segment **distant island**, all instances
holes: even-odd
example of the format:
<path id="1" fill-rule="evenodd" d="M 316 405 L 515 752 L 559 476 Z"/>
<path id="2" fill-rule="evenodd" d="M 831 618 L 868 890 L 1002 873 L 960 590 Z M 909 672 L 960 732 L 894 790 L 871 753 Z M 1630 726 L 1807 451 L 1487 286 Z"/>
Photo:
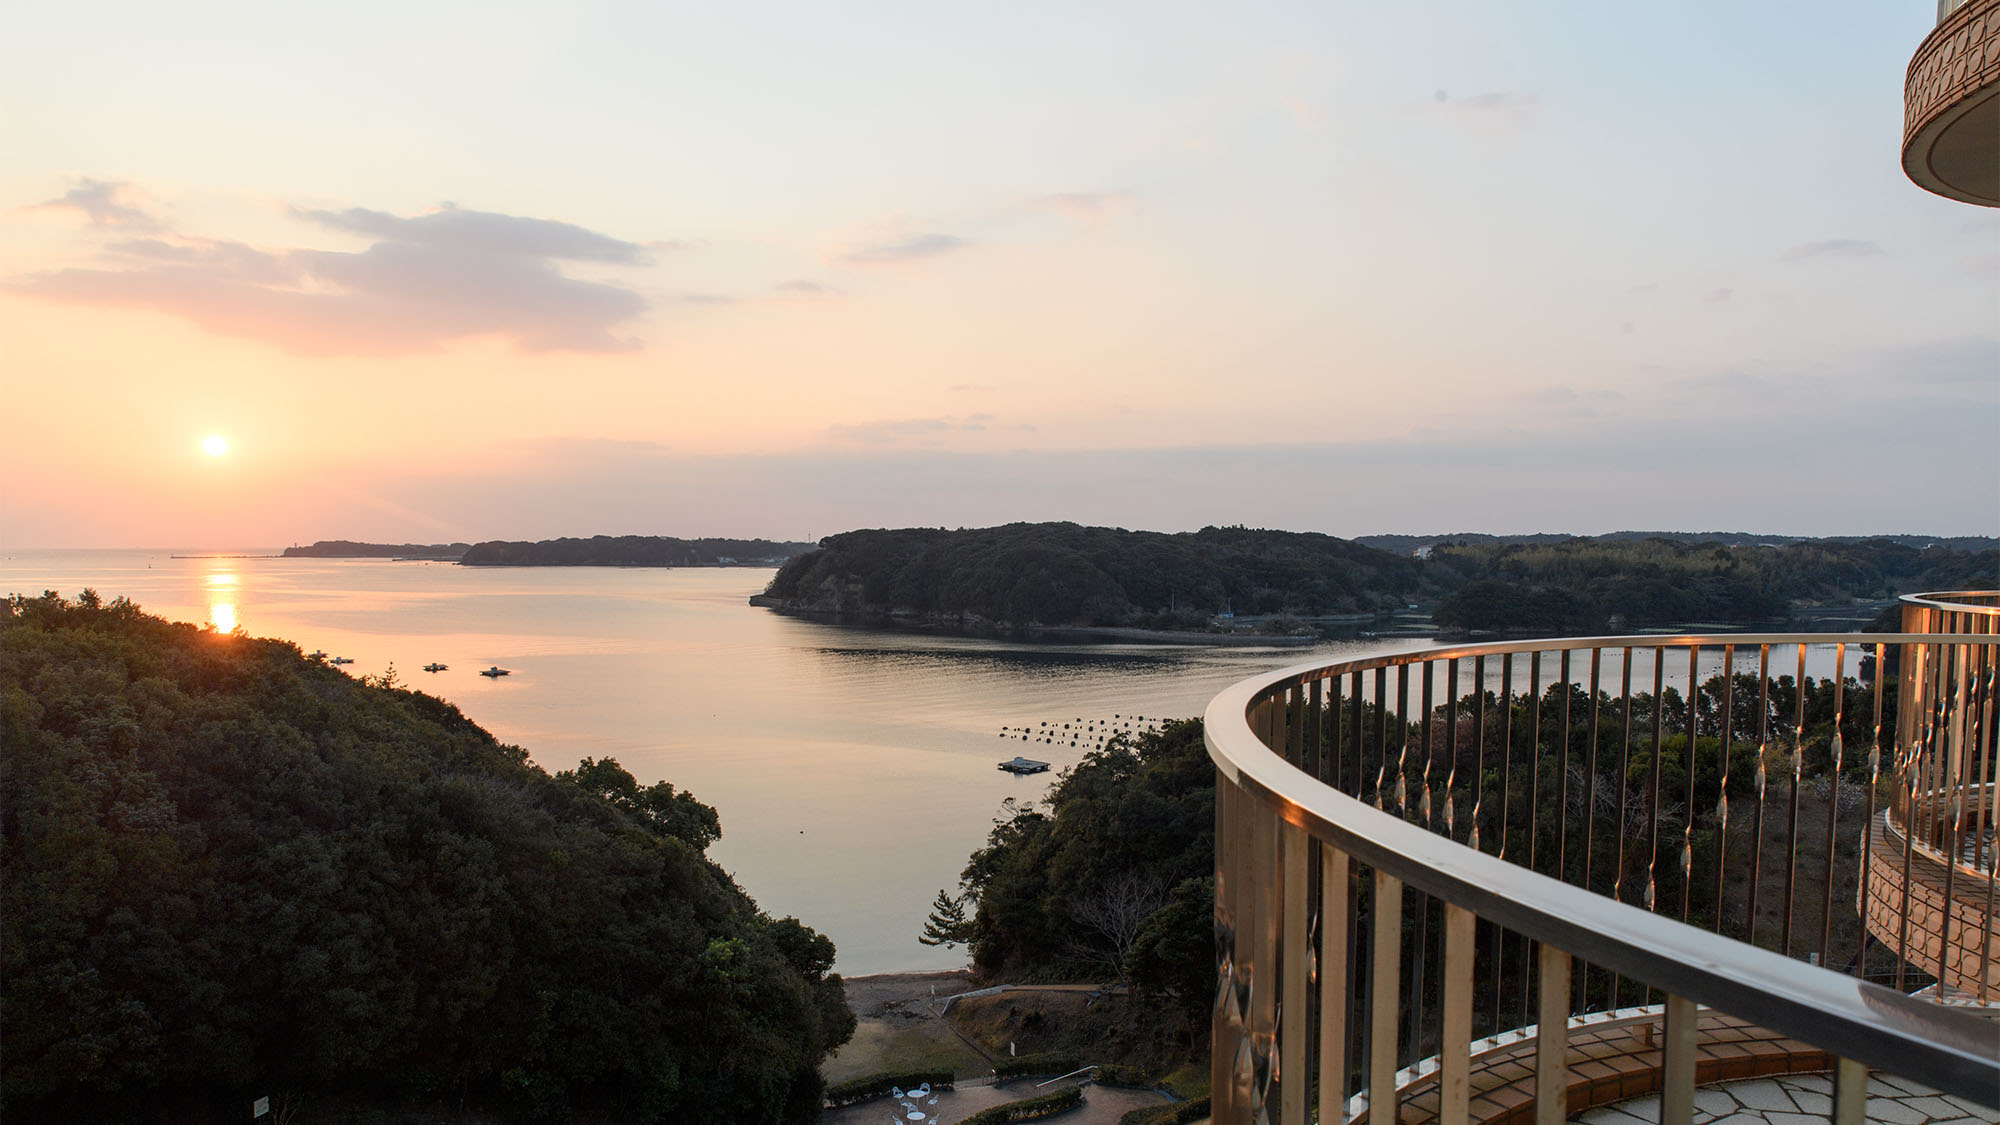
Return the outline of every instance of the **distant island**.
<path id="1" fill-rule="evenodd" d="M 1598 537 L 1555 536 L 1379 537 L 1397 546 L 1393 552 L 1321 534 L 1228 527 L 1173 534 L 1044 522 L 979 529 L 860 530 L 834 536 L 786 564 L 752 603 L 784 612 L 848 622 L 890 622 L 977 631 L 1134 630 L 1170 637 L 1308 636 L 1358 628 L 1437 629 L 1456 634 L 1595 633 L 1705 625 L 1726 628 L 1866 622 L 1901 593 L 1989 585 L 2000 570 L 2000 550 L 1984 539 L 1943 540 L 1920 536 L 1811 540 L 1734 535 L 1711 539 L 1621 533 Z"/>
<path id="2" fill-rule="evenodd" d="M 472 545 L 458 561 L 467 566 L 606 566 L 643 567 L 776 566 L 816 548 L 810 543 L 714 538 L 686 539 L 658 536 L 597 536 L 586 539 L 564 538 L 534 542 L 514 541 L 489 541 Z"/>
<path id="3" fill-rule="evenodd" d="M 685 539 L 661 536 L 599 536 L 588 538 L 566 538 L 538 541 L 487 541 L 474 544 L 385 544 L 325 539 L 304 547 L 295 545 L 282 551 L 281 558 L 383 558 L 456 562 L 471 566 L 572 566 L 655 567 L 776 566 L 816 548 L 812 543 L 717 538 Z"/>
<path id="4" fill-rule="evenodd" d="M 431 560 L 455 561 L 465 554 L 471 545 L 463 543 L 420 545 L 416 544 L 383 544 L 338 540 L 322 540 L 305 547 L 296 545 L 286 548 L 279 557 L 288 558 L 401 558 Z"/>

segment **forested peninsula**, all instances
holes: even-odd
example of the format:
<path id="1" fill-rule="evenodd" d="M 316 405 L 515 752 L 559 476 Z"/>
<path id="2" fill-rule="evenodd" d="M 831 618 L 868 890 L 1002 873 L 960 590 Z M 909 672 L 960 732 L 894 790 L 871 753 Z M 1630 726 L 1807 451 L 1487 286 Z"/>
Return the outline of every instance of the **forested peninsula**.
<path id="1" fill-rule="evenodd" d="M 773 566 L 814 549 L 814 544 L 719 538 L 683 539 L 660 536 L 599 536 L 588 538 L 563 538 L 533 542 L 517 541 L 486 541 L 471 546 L 459 561 L 464 565 L 681 567 L 686 566 Z"/>
<path id="2" fill-rule="evenodd" d="M 769 918 L 703 852 L 721 831 L 714 810 L 664 782 L 644 787 L 610 759 L 550 775 L 439 699 L 399 687 L 391 674 L 357 681 L 283 643 L 170 623 L 87 592 L 79 599 L 10 597 L 0 615 L 0 990 L 0 1099 L 10 1120 L 228 1121 L 247 1116 L 252 1099 L 269 1096 L 282 1121 L 306 1105 L 317 1120 L 489 1115 L 502 1120 L 813 1121 L 819 1112 L 819 1062 L 852 1031 L 831 941 L 795 920 Z"/>
<path id="3" fill-rule="evenodd" d="M 786 612 L 857 621 L 882 620 L 967 629 L 1123 628 L 1225 634 L 1247 629 L 1279 634 L 1362 626 L 1416 610 L 1435 627 L 1469 633 L 1596 632 L 1703 624 L 1725 627 L 1779 626 L 1813 608 L 1857 606 L 1861 618 L 1902 592 L 1989 585 L 2000 572 L 2000 550 L 1915 546 L 1891 539 L 1821 540 L 1760 544 L 1622 535 L 1440 543 L 1394 553 L 1325 535 L 1230 527 L 1175 534 L 1043 522 L 976 529 L 862 530 L 835 535 L 785 565 L 754 603 Z"/>

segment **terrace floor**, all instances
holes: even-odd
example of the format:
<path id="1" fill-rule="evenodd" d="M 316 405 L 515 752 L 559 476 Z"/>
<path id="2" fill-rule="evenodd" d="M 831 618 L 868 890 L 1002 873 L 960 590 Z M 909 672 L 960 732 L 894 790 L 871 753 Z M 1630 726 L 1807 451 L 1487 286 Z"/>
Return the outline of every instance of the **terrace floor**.
<path id="1" fill-rule="evenodd" d="M 1832 1109 L 1832 1078 L 1824 1074 L 1799 1074 L 1752 1079 L 1699 1087 L 1694 1091 L 1694 1125 L 1817 1125 L 1828 1120 Z M 1987 1125 L 2000 1122 L 2000 1112 L 1956 1097 L 1944 1095 L 1902 1078 L 1876 1074 L 1870 1078 L 1867 1121 L 1881 1125 Z M 1590 1110 L 1572 1119 L 1580 1125 L 1636 1125 L 1660 1121 L 1660 1099 L 1656 1094 Z"/>

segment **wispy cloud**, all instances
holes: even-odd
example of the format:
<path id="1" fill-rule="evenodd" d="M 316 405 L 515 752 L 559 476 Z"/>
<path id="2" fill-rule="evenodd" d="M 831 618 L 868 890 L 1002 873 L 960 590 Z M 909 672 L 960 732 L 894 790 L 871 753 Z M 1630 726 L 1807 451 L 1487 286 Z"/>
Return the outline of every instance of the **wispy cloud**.
<path id="1" fill-rule="evenodd" d="M 839 264 L 852 265 L 879 265 L 900 264 L 932 258 L 958 250 L 969 244 L 965 240 L 955 235 L 934 232 L 907 235 L 856 245 L 837 255 L 834 260 Z"/>
<path id="2" fill-rule="evenodd" d="M 988 412 L 923 418 L 879 420 L 854 424 L 838 424 L 828 427 L 829 436 L 840 442 L 876 446 L 912 444 L 921 445 L 935 445 L 940 438 L 955 433 L 976 433 L 986 431 L 997 419 Z"/>
<path id="3" fill-rule="evenodd" d="M 802 279 L 792 279 L 778 282 L 772 286 L 772 291 L 782 296 L 798 298 L 826 298 L 843 296 L 845 292 L 838 288 L 821 283 Z"/>
<path id="4" fill-rule="evenodd" d="M 961 393 L 972 392 L 989 392 L 995 389 L 992 385 L 975 383 L 960 383 L 949 386 L 948 391 Z"/>
<path id="5" fill-rule="evenodd" d="M 1047 194 L 1030 199 L 1030 205 L 1081 221 L 1096 222 L 1130 213 L 1137 208 L 1137 195 L 1122 191 L 1101 192 L 1067 192 Z"/>
<path id="6" fill-rule="evenodd" d="M 1466 96 L 1454 96 L 1444 89 L 1439 89 L 1433 94 L 1432 107 L 1447 113 L 1471 117 L 1496 118 L 1518 118 L 1532 115 L 1540 108 L 1540 94 L 1528 91 L 1492 91 Z"/>
<path id="7" fill-rule="evenodd" d="M 87 218 L 93 227 L 139 233 L 151 233 L 163 229 L 160 220 L 139 204 L 136 191 L 126 183 L 81 179 L 76 186 L 60 197 L 27 206 L 24 210 L 73 212 Z"/>
<path id="8" fill-rule="evenodd" d="M 1829 257 L 1870 257 L 1883 255 L 1885 251 L 1874 241 L 1846 238 L 1836 238 L 1805 243 L 1790 248 L 1781 255 L 1783 261 L 1796 262 Z"/>
<path id="9" fill-rule="evenodd" d="M 637 292 L 617 285 L 567 277 L 556 268 L 559 260 L 637 266 L 651 260 L 643 247 L 563 222 L 446 207 L 408 218 L 364 209 L 294 212 L 298 217 L 330 230 L 371 240 L 355 252 L 302 248 L 269 249 L 185 235 L 120 240 L 106 247 L 111 262 L 107 267 L 62 269 L 13 279 L 0 286 L 15 293 L 71 304 L 147 309 L 179 316 L 210 332 L 259 341 L 299 355 L 379 355 L 424 352 L 468 336 L 498 336 L 522 351 L 617 352 L 638 347 L 610 330 L 646 311 L 646 301 Z"/>

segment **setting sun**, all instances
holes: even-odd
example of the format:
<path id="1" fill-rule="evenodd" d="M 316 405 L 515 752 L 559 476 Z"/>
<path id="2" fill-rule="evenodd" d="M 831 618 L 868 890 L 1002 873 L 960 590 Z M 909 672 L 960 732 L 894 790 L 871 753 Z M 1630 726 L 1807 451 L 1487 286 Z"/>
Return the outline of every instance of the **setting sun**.
<path id="1" fill-rule="evenodd" d="M 229 449 L 229 443 L 226 438 L 218 434 L 212 434 L 203 439 L 202 448 L 205 454 L 212 458 L 219 458 L 225 455 Z"/>

